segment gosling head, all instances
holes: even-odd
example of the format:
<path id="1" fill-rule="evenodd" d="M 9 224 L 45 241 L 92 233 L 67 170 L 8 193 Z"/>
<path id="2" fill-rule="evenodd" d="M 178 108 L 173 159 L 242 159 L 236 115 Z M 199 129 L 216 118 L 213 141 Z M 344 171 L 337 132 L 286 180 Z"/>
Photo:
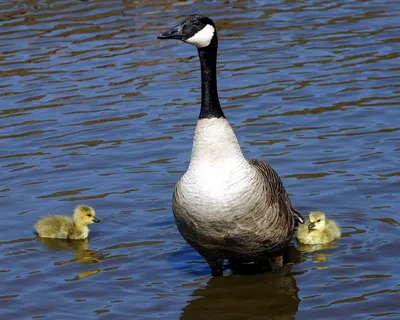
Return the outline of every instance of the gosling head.
<path id="1" fill-rule="evenodd" d="M 174 27 L 170 30 L 163 33 L 158 36 L 158 39 L 177 39 L 195 46 L 200 49 L 208 47 L 212 42 L 217 43 L 216 27 L 213 21 L 209 18 L 205 16 L 194 14 L 186 17 L 181 23 Z"/>
<path id="2" fill-rule="evenodd" d="M 73 219 L 74 217 L 74 221 L 80 224 L 87 225 L 95 222 L 96 223 L 100 222 L 100 220 L 99 219 L 95 217 L 95 212 L 93 208 L 89 206 L 85 205 L 78 205 L 75 209 Z"/>
<path id="3" fill-rule="evenodd" d="M 316 212 L 311 212 L 309 216 L 310 224 L 309 222 L 308 229 L 309 231 L 318 230 L 316 231 L 321 231 L 325 229 L 326 222 L 325 215 L 323 212 L 319 211 L 314 211 Z"/>

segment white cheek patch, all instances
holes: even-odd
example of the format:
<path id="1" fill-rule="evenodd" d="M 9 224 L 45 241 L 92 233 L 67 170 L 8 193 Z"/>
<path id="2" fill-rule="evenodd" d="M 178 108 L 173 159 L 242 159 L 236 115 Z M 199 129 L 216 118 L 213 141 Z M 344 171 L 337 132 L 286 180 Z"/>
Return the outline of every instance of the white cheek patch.
<path id="1" fill-rule="evenodd" d="M 208 24 L 200 31 L 198 31 L 194 36 L 184 41 L 195 46 L 198 48 L 202 48 L 207 47 L 210 43 L 214 35 L 215 31 L 214 27 Z"/>

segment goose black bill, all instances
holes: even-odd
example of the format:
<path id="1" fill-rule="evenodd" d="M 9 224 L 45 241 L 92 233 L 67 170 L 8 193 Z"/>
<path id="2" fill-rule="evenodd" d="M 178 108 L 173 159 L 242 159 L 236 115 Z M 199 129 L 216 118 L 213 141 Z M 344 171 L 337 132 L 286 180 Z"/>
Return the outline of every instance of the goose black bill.
<path id="1" fill-rule="evenodd" d="M 182 27 L 181 25 L 177 25 L 168 31 L 162 33 L 156 38 L 161 39 L 173 39 L 182 40 Z"/>

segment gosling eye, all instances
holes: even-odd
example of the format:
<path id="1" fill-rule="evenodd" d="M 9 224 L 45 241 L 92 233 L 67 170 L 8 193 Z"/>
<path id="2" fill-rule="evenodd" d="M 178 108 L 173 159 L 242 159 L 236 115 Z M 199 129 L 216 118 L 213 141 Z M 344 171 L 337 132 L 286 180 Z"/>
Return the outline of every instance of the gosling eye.
<path id="1" fill-rule="evenodd" d="M 91 217 L 91 214 L 87 214 L 88 217 Z"/>
<path id="2" fill-rule="evenodd" d="M 320 219 L 318 220 L 316 221 L 319 222 L 322 220 Z"/>

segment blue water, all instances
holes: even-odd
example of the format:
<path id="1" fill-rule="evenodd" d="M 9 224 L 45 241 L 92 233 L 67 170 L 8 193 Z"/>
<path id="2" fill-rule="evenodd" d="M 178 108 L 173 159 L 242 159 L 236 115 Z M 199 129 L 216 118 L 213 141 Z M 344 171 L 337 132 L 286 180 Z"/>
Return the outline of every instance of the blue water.
<path id="1" fill-rule="evenodd" d="M 399 319 L 399 264 L 400 126 L 399 55 L 400 15 L 397 1 L 271 1 L 190 2 L 158 1 L 46 1 L 13 0 L 0 3 L 0 235 L 1 314 L 6 319 L 48 318 L 53 319 L 294 319 Z M 344 236 L 333 246 L 317 252 L 302 250 L 293 240 L 287 264 L 281 272 L 252 275 L 232 275 L 228 269 L 223 278 L 212 279 L 205 262 L 181 237 L 175 226 L 171 210 L 173 187 L 188 166 L 194 129 L 199 111 L 200 87 L 199 64 L 195 48 L 175 41 L 158 41 L 155 36 L 176 24 L 186 15 L 195 12 L 210 16 L 216 21 L 219 37 L 218 80 L 221 103 L 247 157 L 265 160 L 281 175 L 295 207 L 306 216 L 310 210 L 323 210 L 340 224 Z M 71 214 L 75 205 L 83 203 L 93 206 L 102 223 L 91 226 L 89 242 L 37 240 L 32 227 L 40 216 L 51 214 Z"/>

